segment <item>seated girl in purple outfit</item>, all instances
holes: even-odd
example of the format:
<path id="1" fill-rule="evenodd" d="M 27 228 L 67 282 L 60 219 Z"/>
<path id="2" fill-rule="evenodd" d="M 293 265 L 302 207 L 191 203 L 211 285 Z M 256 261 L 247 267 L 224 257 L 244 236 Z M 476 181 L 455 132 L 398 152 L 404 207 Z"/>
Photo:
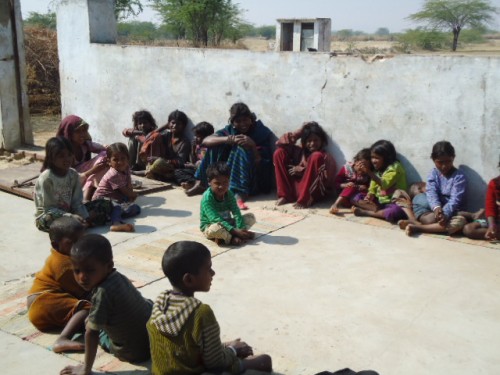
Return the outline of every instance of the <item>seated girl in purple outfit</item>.
<path id="1" fill-rule="evenodd" d="M 464 207 L 467 182 L 465 175 L 453 165 L 455 157 L 455 151 L 450 142 L 444 141 L 440 141 L 433 145 L 431 156 L 435 166 L 429 174 L 427 180 L 425 195 L 420 194 L 414 197 L 413 202 L 413 209 L 419 222 L 405 220 L 399 223 L 401 229 L 404 229 L 407 235 L 411 235 L 418 232 L 431 233 L 445 233 L 452 234 L 461 231 L 466 222 L 466 218 L 462 216 L 457 215 Z"/>
<path id="2" fill-rule="evenodd" d="M 117 232 L 132 232 L 136 229 L 133 224 L 123 223 L 122 218 L 129 218 L 140 214 L 141 210 L 137 204 L 131 203 L 137 198 L 138 194 L 133 191 L 129 161 L 129 157 L 127 147 L 122 143 L 114 143 L 107 147 L 107 158 L 109 161 L 109 170 L 102 178 L 92 200 L 105 198 L 111 200 L 113 204 L 113 208 L 111 214 L 111 220 L 112 224 L 109 230 Z"/>

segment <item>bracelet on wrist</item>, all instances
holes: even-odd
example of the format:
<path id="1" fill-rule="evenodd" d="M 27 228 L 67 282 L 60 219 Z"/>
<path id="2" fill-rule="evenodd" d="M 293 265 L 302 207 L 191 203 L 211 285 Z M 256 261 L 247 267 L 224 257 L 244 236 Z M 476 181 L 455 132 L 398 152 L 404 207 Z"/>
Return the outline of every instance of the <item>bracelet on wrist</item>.
<path id="1" fill-rule="evenodd" d="M 232 346 L 228 346 L 229 349 L 233 352 L 235 356 L 237 356 L 237 352 L 236 348 Z"/>

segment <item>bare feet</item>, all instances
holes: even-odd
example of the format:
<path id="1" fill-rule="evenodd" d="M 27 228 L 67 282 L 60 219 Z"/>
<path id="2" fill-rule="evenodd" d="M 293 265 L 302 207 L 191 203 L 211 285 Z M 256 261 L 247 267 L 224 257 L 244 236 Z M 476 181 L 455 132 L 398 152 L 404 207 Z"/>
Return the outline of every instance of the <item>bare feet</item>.
<path id="1" fill-rule="evenodd" d="M 84 343 L 67 339 L 68 338 L 59 337 L 55 342 L 52 348 L 52 351 L 56 353 L 66 352 L 83 351 L 84 351 L 85 347 Z"/>
<path id="2" fill-rule="evenodd" d="M 243 242 L 243 240 L 237 237 L 233 236 L 231 239 L 230 244 L 234 246 L 240 246 Z"/>
<path id="3" fill-rule="evenodd" d="M 399 220 L 397 223 L 399 227 L 401 230 L 405 230 L 410 223 L 410 221 L 408 220 Z"/>
<path id="4" fill-rule="evenodd" d="M 275 206 L 280 206 L 288 203 L 286 199 L 283 197 L 279 198 L 275 203 Z"/>
<path id="5" fill-rule="evenodd" d="M 183 182 L 182 181 L 181 186 L 184 190 L 188 190 L 192 188 L 193 188 L 194 184 L 195 183 L 189 182 Z"/>
<path id="6" fill-rule="evenodd" d="M 303 209 L 307 207 L 297 202 L 293 204 L 293 207 L 296 209 Z"/>
<path id="7" fill-rule="evenodd" d="M 133 224 L 129 224 L 121 223 L 119 224 L 115 224 L 110 227 L 110 231 L 117 232 L 135 232 L 135 228 Z"/>
<path id="8" fill-rule="evenodd" d="M 415 226 L 412 224 L 408 224 L 405 229 L 405 233 L 407 236 L 411 236 L 416 233 Z"/>
<path id="9" fill-rule="evenodd" d="M 218 246 L 222 246 L 226 243 L 225 242 L 224 240 L 219 238 L 215 238 L 214 241 Z"/>
<path id="10" fill-rule="evenodd" d="M 330 214 L 334 214 L 335 215 L 339 213 L 339 211 L 338 207 L 334 204 L 335 205 L 332 205 L 329 211 Z"/>
<path id="11" fill-rule="evenodd" d="M 358 207 L 354 206 L 352 206 L 351 209 L 352 213 L 356 216 L 367 216 L 365 210 L 362 209 Z"/>
<path id="12" fill-rule="evenodd" d="M 185 192 L 187 196 L 192 196 L 202 194 L 205 192 L 206 188 L 202 185 L 200 181 L 197 181 L 194 185 L 194 186 L 187 190 Z"/>

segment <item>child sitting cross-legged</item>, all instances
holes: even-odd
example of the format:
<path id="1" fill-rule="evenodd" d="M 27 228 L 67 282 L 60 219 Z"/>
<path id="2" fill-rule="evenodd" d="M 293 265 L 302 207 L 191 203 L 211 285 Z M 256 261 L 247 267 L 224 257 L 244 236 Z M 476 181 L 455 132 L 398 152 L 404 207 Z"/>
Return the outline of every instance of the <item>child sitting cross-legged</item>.
<path id="1" fill-rule="evenodd" d="M 146 328 L 146 324 L 151 314 L 152 306 L 152 301 L 146 300 L 127 278 L 114 269 L 113 256 L 110 242 L 103 235 L 93 234 L 87 234 L 74 244 L 71 250 L 71 260 L 75 279 L 80 286 L 87 291 L 92 291 L 92 304 L 86 324 L 85 341 L 85 356 L 83 365 L 65 367 L 59 374 L 64 375 L 86 375 L 91 374 L 97 351 L 98 345 L 121 360 L 129 362 L 140 362 L 150 359 L 149 341 Z"/>
<path id="2" fill-rule="evenodd" d="M 123 143 L 114 143 L 106 148 L 109 169 L 102 178 L 96 191 L 92 199 L 109 199 L 114 204 L 111 213 L 111 220 L 112 224 L 109 230 L 117 232 L 132 232 L 136 229 L 133 224 L 123 222 L 122 218 L 130 218 L 139 215 L 141 211 L 140 206 L 134 203 L 138 195 L 133 191 L 127 148 Z"/>
<path id="3" fill-rule="evenodd" d="M 217 162 L 207 167 L 207 176 L 209 187 L 203 195 L 200 207 L 201 211 L 200 216 L 200 229 L 208 239 L 214 240 L 218 244 L 225 244 L 240 245 L 247 240 L 254 238 L 254 233 L 248 230 L 255 222 L 255 216 L 249 213 L 242 216 L 233 192 L 229 190 L 229 182 L 231 170 L 229 166 L 224 162 Z"/>
<path id="4" fill-rule="evenodd" d="M 84 330 L 84 324 L 90 308 L 90 295 L 74 279 L 70 257 L 70 251 L 73 244 L 83 235 L 85 227 L 80 221 L 73 217 L 65 216 L 54 220 L 50 226 L 49 233 L 52 248 L 43 268 L 36 275 L 27 298 L 28 318 L 35 327 L 41 331 L 48 331 L 64 328 L 52 348 L 54 352 L 75 351 L 84 350 L 84 344 L 71 340 L 74 334 Z"/>
<path id="5" fill-rule="evenodd" d="M 270 356 L 264 354 L 255 356 L 251 347 L 239 339 L 223 344 L 220 338 L 220 328 L 211 308 L 193 296 L 195 292 L 209 292 L 215 271 L 213 271 L 210 251 L 202 244 L 192 241 L 178 241 L 169 246 L 163 255 L 162 268 L 173 288 L 162 292 L 155 301 L 152 313 L 147 325 L 151 348 L 152 368 L 152 375 L 219 373 L 226 372 L 237 374 L 249 369 L 272 372 L 272 361 Z"/>

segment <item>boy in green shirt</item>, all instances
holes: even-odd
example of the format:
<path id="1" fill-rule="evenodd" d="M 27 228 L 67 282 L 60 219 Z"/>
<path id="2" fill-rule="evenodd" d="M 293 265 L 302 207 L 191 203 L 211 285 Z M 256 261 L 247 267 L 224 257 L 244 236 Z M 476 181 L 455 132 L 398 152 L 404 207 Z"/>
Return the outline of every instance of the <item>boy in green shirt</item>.
<path id="1" fill-rule="evenodd" d="M 219 244 L 225 244 L 240 245 L 249 239 L 253 239 L 255 234 L 248 230 L 255 222 L 255 216 L 251 213 L 242 216 L 234 195 L 229 189 L 229 182 L 231 170 L 225 162 L 218 162 L 207 167 L 207 175 L 209 187 L 203 195 L 200 207 L 200 229 L 207 238 L 213 240 Z"/>

